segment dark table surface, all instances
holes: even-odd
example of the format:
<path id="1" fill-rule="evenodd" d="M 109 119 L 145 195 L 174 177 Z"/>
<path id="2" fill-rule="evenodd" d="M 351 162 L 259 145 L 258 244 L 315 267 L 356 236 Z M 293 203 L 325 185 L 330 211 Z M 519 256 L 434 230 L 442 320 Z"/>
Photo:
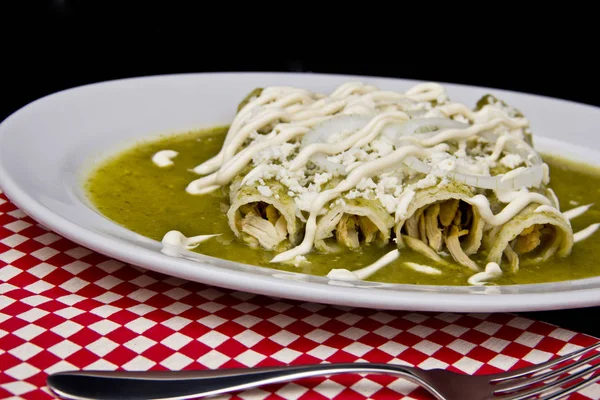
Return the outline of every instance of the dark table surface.
<path id="1" fill-rule="evenodd" d="M 595 52 L 597 35 L 582 12 L 575 20 L 564 14 L 561 23 L 526 28 L 516 20 L 505 21 L 500 30 L 489 29 L 482 34 L 475 26 L 471 32 L 454 31 L 456 24 L 446 24 L 429 39 L 424 31 L 397 24 L 385 29 L 384 23 L 366 26 L 357 22 L 340 30 L 330 25 L 331 21 L 325 18 L 305 20 L 296 25 L 294 21 L 265 24 L 259 29 L 252 23 L 223 17 L 223 9 L 210 13 L 170 7 L 165 3 L 126 10 L 111 3 L 54 0 L 46 2 L 16 2 L 19 8 L 8 7 L 5 1 L 0 7 L 0 42 L 2 49 L 0 56 L 0 121 L 29 102 L 56 91 L 84 84 L 126 77 L 173 73 L 216 71 L 279 71 L 318 72 L 385 76 L 467 84 L 514 90 L 550 96 L 600 106 L 600 89 Z M 581 309 L 522 313 L 522 315 L 600 337 L 600 326 L 595 322 L 599 307 Z M 576 22 L 568 31 L 564 27 L 565 21 Z M 235 18 L 244 18 L 243 12 L 237 12 Z M 519 25 L 519 30 L 511 29 L 511 23 Z"/>

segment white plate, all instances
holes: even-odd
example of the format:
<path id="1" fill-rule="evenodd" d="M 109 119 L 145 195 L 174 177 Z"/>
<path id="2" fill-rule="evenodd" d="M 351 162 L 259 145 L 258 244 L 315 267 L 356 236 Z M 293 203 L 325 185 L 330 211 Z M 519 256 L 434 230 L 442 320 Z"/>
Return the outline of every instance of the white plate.
<path id="1" fill-rule="evenodd" d="M 141 138 L 228 123 L 232 120 L 237 102 L 256 86 L 291 85 L 327 93 L 347 80 L 361 80 L 386 89 L 403 91 L 418 82 L 407 80 L 336 75 L 269 73 L 210 73 L 174 75 L 128 79 L 89 85 L 60 92 L 35 101 L 13 114 L 0 125 L 0 185 L 11 200 L 34 219 L 73 241 L 114 258 L 166 274 L 218 286 L 279 297 L 349 306 L 426 311 L 483 312 L 545 310 L 600 305 L 600 277 L 559 283 L 494 287 L 444 287 L 363 282 L 356 284 L 331 281 L 327 278 L 284 272 L 226 261 L 189 252 L 181 257 L 171 257 L 160 252 L 161 244 L 124 229 L 96 212 L 86 201 L 81 190 L 83 176 L 98 159 Z M 473 106 L 478 98 L 490 91 L 523 111 L 531 122 L 537 139 L 536 146 L 543 150 L 557 150 L 567 155 L 592 163 L 600 163 L 600 109 L 567 101 L 500 90 L 447 84 L 450 98 Z"/>

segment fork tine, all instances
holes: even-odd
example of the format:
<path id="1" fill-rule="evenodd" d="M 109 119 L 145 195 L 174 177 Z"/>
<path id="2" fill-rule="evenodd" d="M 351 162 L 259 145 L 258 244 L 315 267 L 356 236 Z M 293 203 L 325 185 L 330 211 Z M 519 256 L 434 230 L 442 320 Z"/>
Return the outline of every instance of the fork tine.
<path id="1" fill-rule="evenodd" d="M 544 374 L 536 375 L 527 379 L 514 381 L 512 380 L 498 384 L 494 393 L 501 394 L 515 391 L 529 387 L 534 384 L 552 379 L 572 370 L 576 369 L 582 365 L 589 363 L 600 358 L 600 352 L 589 356 L 576 362 L 554 370 L 550 370 Z"/>
<path id="2" fill-rule="evenodd" d="M 598 343 L 557 358 L 548 361 L 544 363 L 521 369 L 511 372 L 504 373 L 500 376 L 490 380 L 491 383 L 497 383 L 512 379 L 520 378 L 545 369 L 550 368 L 565 361 L 573 359 L 583 354 L 600 347 L 600 341 Z"/>
<path id="3" fill-rule="evenodd" d="M 587 380 L 585 380 L 576 385 L 574 385 L 564 390 L 554 394 L 551 394 L 550 397 L 547 396 L 539 398 L 538 400 L 558 400 L 570 394 L 577 392 L 586 387 L 596 382 L 600 379 L 600 374 L 597 375 Z"/>
<path id="4" fill-rule="evenodd" d="M 542 394 L 547 393 L 552 390 L 560 387 L 573 381 L 600 369 L 600 363 L 595 365 L 588 367 L 579 372 L 575 374 L 569 375 L 557 381 L 522 392 L 513 395 L 505 396 L 501 396 L 496 399 L 500 400 L 522 400 L 529 399 L 533 396 Z"/>

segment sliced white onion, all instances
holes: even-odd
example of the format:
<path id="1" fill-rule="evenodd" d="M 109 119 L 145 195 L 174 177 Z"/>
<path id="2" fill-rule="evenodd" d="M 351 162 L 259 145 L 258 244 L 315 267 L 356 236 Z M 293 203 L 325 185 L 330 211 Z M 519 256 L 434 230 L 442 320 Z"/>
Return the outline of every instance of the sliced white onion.
<path id="1" fill-rule="evenodd" d="M 445 129 L 464 129 L 469 127 L 469 125 L 461 122 L 445 118 L 417 118 L 406 121 L 404 124 L 388 124 L 382 131 L 382 135 L 397 143 L 401 137 L 410 136 L 414 136 L 418 139 L 425 139 L 438 134 Z"/>
<path id="2" fill-rule="evenodd" d="M 545 169 L 543 161 L 539 154 L 528 144 L 519 138 L 509 136 L 509 140 L 505 142 L 503 151 L 521 156 L 529 165 L 526 167 L 520 167 L 506 173 L 493 176 L 480 175 L 449 171 L 444 171 L 425 163 L 413 156 L 409 157 L 405 160 L 405 164 L 414 170 L 421 173 L 426 174 L 432 173 L 436 176 L 443 177 L 447 177 L 455 181 L 464 183 L 470 186 L 486 189 L 499 190 L 507 189 L 516 190 L 526 187 L 539 187 L 544 181 Z M 483 132 L 478 136 L 492 143 L 497 142 L 500 137 L 499 133 L 489 132 Z"/>
<path id="3" fill-rule="evenodd" d="M 301 144 L 304 147 L 314 143 L 331 143 L 331 138 L 336 134 L 343 132 L 355 132 L 366 126 L 372 118 L 371 116 L 357 115 L 341 115 L 329 119 L 319 124 L 304 135 Z M 315 164 L 334 174 L 344 174 L 346 166 L 328 160 L 328 155 L 321 153 L 315 153 L 310 159 Z"/>
<path id="4" fill-rule="evenodd" d="M 508 153 L 517 154 L 527 161 L 533 165 L 538 165 L 544 163 L 541 157 L 528 143 L 523 140 L 509 135 L 509 140 L 505 141 L 504 148 Z M 491 132 L 487 131 L 488 132 L 482 132 L 479 136 L 484 139 L 491 143 L 497 142 L 500 136 L 498 133 Z"/>
<path id="5" fill-rule="evenodd" d="M 544 176 L 542 164 L 518 168 L 507 173 L 494 176 L 474 175 L 451 171 L 444 171 L 436 169 L 413 156 L 405 158 L 405 164 L 410 168 L 418 172 L 425 174 L 433 173 L 435 176 L 446 177 L 455 181 L 463 183 L 469 186 L 477 187 L 485 189 L 499 190 L 506 189 L 517 190 L 524 187 L 535 187 L 540 185 Z"/>
<path id="6" fill-rule="evenodd" d="M 302 147 L 304 147 L 314 143 L 331 143 L 330 139 L 332 136 L 341 132 L 354 132 L 359 130 L 366 126 L 372 118 L 371 116 L 357 115 L 340 115 L 331 118 L 317 125 L 303 136 L 302 143 Z"/>
<path id="7" fill-rule="evenodd" d="M 464 129 L 470 126 L 468 124 L 445 118 L 420 118 L 416 119 L 412 119 L 403 124 L 403 127 L 406 135 L 423 134 L 435 132 L 437 134 L 440 130 L 447 129 Z"/>
<path id="8" fill-rule="evenodd" d="M 343 175 L 346 170 L 346 166 L 341 164 L 330 161 L 327 159 L 329 156 L 325 154 L 321 153 L 317 153 L 310 157 L 310 160 L 317 165 L 330 173 L 334 175 Z"/>

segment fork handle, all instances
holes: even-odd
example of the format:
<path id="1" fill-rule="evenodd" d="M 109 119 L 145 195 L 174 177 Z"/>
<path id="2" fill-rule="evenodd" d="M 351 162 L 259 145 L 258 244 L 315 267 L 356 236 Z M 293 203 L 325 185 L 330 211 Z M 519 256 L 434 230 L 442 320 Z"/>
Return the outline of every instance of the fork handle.
<path id="1" fill-rule="evenodd" d="M 51 374 L 47 380 L 49 388 L 60 398 L 72 400 L 100 400 L 109 399 L 134 400 L 159 399 L 163 400 L 174 399 L 181 400 L 209 396 L 247 389 L 269 384 L 280 383 L 305 378 L 336 374 L 353 373 L 391 374 L 401 376 L 421 386 L 428 386 L 418 375 L 418 370 L 406 366 L 370 363 L 337 363 L 300 366 L 290 366 L 188 371 L 156 371 L 142 372 L 120 371 L 74 371 Z M 425 389 L 432 390 L 431 386 Z"/>

